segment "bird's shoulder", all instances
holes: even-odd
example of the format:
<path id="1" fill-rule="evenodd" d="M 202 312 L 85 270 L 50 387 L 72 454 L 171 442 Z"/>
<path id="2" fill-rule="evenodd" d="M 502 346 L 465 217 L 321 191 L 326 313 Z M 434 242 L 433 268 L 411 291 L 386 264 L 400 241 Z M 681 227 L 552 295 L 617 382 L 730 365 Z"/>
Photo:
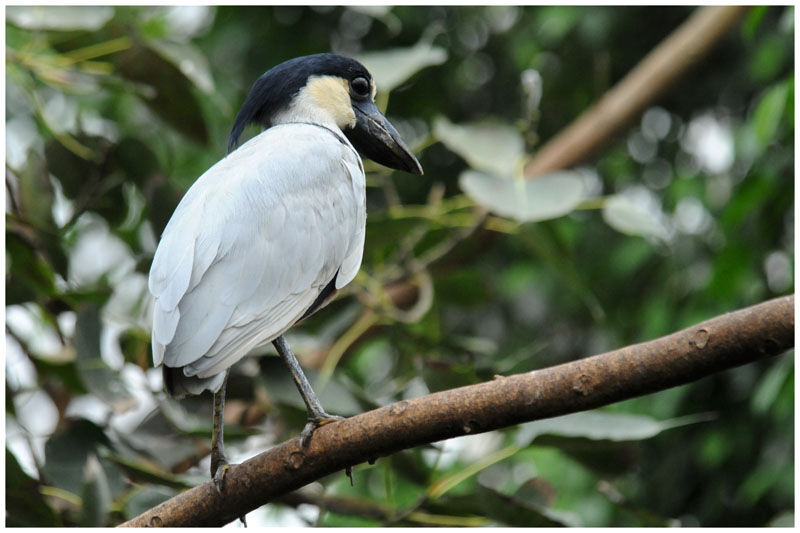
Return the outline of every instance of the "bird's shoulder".
<path id="1" fill-rule="evenodd" d="M 287 197 L 303 194 L 309 197 L 325 198 L 324 190 L 349 185 L 363 190 L 364 174 L 360 158 L 344 136 L 321 126 L 302 123 L 277 125 L 264 131 L 215 164 L 196 180 L 181 200 L 163 233 L 162 241 L 172 234 L 186 234 L 186 232 L 209 231 L 223 226 L 222 222 L 231 217 L 242 219 L 243 214 L 253 217 L 248 220 L 251 228 L 270 221 L 268 214 L 286 201 Z"/>
<path id="2" fill-rule="evenodd" d="M 254 136 L 219 162 L 225 165 L 238 165 L 244 160 L 260 159 L 297 160 L 309 165 L 322 164 L 326 162 L 319 156 L 328 156 L 329 160 L 344 158 L 348 160 L 359 159 L 358 155 L 350 142 L 342 132 L 319 124 L 299 122 L 292 122 L 275 125 Z M 316 160 L 309 158 L 312 154 L 317 156 Z"/>

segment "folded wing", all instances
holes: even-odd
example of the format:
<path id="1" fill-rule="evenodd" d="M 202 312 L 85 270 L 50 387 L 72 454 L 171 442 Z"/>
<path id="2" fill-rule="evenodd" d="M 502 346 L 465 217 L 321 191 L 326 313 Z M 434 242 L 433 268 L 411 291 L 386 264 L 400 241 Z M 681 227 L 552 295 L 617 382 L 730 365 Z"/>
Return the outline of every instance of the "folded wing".
<path id="1" fill-rule="evenodd" d="M 151 268 L 149 287 L 154 297 L 153 353 L 154 363 L 167 365 L 172 387 L 178 394 L 220 388 L 224 371 L 258 345 L 271 341 L 292 326 L 309 308 L 326 285 L 336 276 L 335 285 L 338 289 L 356 276 L 363 252 L 365 218 L 363 169 L 355 150 L 330 131 L 313 125 L 285 124 L 270 129 L 246 143 L 199 178 L 180 203 L 163 234 Z"/>

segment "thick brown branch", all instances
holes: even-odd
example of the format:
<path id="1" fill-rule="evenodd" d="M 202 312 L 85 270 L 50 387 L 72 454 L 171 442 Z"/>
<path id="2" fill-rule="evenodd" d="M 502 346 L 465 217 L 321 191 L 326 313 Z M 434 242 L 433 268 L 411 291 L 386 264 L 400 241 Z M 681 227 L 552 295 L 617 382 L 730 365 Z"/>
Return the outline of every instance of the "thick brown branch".
<path id="1" fill-rule="evenodd" d="M 228 470 L 222 497 L 210 482 L 186 491 L 122 525 L 127 526 L 209 526 L 225 524 L 277 497 L 344 468 L 407 448 L 467 434 L 489 431 L 529 421 L 585 410 L 694 381 L 719 371 L 781 353 L 794 346 L 794 296 L 787 296 L 717 317 L 662 338 L 530 373 L 498 378 L 493 381 L 432 394 L 387 406 L 319 428 L 308 448 L 301 448 L 296 437 Z"/>
<path id="2" fill-rule="evenodd" d="M 525 175 L 531 177 L 575 165 L 586 158 L 641 112 L 669 86 L 710 51 L 746 11 L 747 6 L 711 6 L 698 9 L 690 18 L 646 56 L 626 77 L 604 95 L 601 100 L 540 149 L 526 166 Z"/>

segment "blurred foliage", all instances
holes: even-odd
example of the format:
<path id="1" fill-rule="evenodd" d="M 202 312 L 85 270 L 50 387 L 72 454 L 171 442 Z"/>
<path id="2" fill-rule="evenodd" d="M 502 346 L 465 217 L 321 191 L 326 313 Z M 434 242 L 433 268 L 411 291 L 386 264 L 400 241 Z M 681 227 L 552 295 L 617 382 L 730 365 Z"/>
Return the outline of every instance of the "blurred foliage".
<path id="1" fill-rule="evenodd" d="M 211 403 L 208 396 L 176 402 L 162 393 L 160 372 L 150 368 L 147 275 L 157 239 L 181 196 L 195 178 L 222 156 L 232 119 L 252 81 L 266 69 L 293 56 L 331 50 L 363 59 L 384 89 L 377 101 L 420 156 L 425 177 L 392 173 L 368 161 L 369 226 L 362 273 L 339 299 L 290 334 L 328 411 L 348 416 L 396 400 L 546 366 L 659 336 L 724 312 L 793 291 L 794 8 L 755 6 L 714 51 L 611 144 L 583 166 L 529 182 L 519 176 L 526 158 L 600 97 L 692 12 L 686 7 L 28 7 L 6 7 L 6 524 L 27 526 L 114 525 L 207 478 Z M 339 474 L 301 490 L 303 503 L 273 503 L 249 515 L 250 524 L 515 526 L 538 525 L 643 526 L 659 525 L 748 526 L 793 524 L 793 359 L 790 354 L 600 410 L 407 450 L 354 468 L 355 487 Z M 245 359 L 233 369 L 226 415 L 230 458 L 239 461 L 300 431 L 304 405 L 277 357 Z"/>

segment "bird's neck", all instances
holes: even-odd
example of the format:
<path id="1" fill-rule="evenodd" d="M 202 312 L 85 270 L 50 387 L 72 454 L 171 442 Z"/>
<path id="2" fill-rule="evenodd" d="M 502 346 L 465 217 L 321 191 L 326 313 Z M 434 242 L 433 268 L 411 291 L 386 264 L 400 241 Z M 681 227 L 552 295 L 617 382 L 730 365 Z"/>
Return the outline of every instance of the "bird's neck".
<path id="1" fill-rule="evenodd" d="M 270 122 L 276 124 L 291 122 L 303 122 L 322 125 L 331 129 L 335 128 L 340 131 L 355 125 L 355 115 L 343 80 L 327 76 L 311 77 L 307 85 L 303 87 L 288 107 L 274 114 Z"/>
<path id="2" fill-rule="evenodd" d="M 296 109 L 296 105 L 285 110 L 275 114 L 270 121 L 273 126 L 282 124 L 301 123 L 315 124 L 336 131 L 341 131 L 333 118 L 327 113 L 312 109 L 308 110 L 304 110 Z"/>

